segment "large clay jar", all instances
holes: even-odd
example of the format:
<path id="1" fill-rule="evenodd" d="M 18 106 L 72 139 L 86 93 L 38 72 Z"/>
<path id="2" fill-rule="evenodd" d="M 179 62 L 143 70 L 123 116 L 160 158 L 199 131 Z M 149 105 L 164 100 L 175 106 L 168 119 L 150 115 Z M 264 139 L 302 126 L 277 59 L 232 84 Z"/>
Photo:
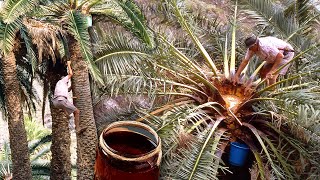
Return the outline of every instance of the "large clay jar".
<path id="1" fill-rule="evenodd" d="M 161 141 L 156 132 L 151 128 L 143 123 L 132 121 L 119 121 L 111 124 L 106 128 L 104 129 L 99 138 L 99 143 L 97 149 L 97 153 L 95 165 L 95 180 L 130 180 L 128 179 L 137 180 L 157 180 L 159 177 L 159 167 L 162 155 L 161 148 Z"/>

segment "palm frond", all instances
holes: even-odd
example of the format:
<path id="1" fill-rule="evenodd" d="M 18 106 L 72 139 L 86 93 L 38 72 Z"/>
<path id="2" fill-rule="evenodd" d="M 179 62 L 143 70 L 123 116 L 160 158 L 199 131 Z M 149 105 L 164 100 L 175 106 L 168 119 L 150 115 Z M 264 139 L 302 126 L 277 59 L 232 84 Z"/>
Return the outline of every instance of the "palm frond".
<path id="1" fill-rule="evenodd" d="M 6 1 L 4 10 L 3 14 L 3 18 L 5 23 L 11 23 L 15 21 L 22 15 L 25 14 L 30 11 L 38 5 L 39 1 L 37 0 L 10 0 Z"/>
<path id="2" fill-rule="evenodd" d="M 38 178 L 42 177 L 41 179 L 43 179 L 43 177 L 47 177 L 47 178 L 50 177 L 51 170 L 50 169 L 50 161 L 43 160 L 40 160 L 32 162 L 31 166 L 32 168 L 32 173 L 33 177 L 40 177 Z"/>
<path id="3" fill-rule="evenodd" d="M 262 139 L 260 134 L 262 133 L 258 131 L 255 127 L 250 124 L 246 123 L 243 123 L 243 125 L 249 128 L 253 133 L 256 137 L 260 144 L 264 152 L 267 157 L 268 161 L 270 164 L 273 171 L 275 172 L 278 179 L 284 179 L 284 174 L 282 172 L 281 168 L 280 168 L 277 166 L 275 164 L 265 144 Z"/>
<path id="4" fill-rule="evenodd" d="M 117 23 L 122 26 L 127 30 L 132 33 L 141 40 L 141 42 L 146 44 L 149 49 L 154 49 L 157 44 L 155 34 L 148 26 L 146 20 L 139 7 L 131 0 L 123 0 L 119 1 L 110 1 L 103 4 L 98 4 L 92 7 L 89 11 L 93 14 L 100 15 L 100 18 L 104 19 L 106 17 Z M 102 14 L 105 17 L 101 17 Z"/>
<path id="5" fill-rule="evenodd" d="M 237 13 L 237 0 L 236 3 L 234 12 L 234 16 L 232 28 L 232 32 L 231 45 L 231 53 L 230 57 L 231 55 L 230 66 L 230 73 L 232 77 L 234 76 L 236 72 L 235 71 L 235 63 L 236 55 L 235 57 L 236 49 L 236 29 L 235 25 L 236 27 Z"/>
<path id="6" fill-rule="evenodd" d="M 117 1 L 124 11 L 133 24 L 131 28 L 129 28 L 129 30 L 134 32 L 137 36 L 138 37 L 142 39 L 142 42 L 145 42 L 150 48 L 154 49 L 156 46 L 155 34 L 148 28 L 146 20 L 140 9 L 134 2 L 130 0 L 126 0 L 125 2 L 123 1 Z"/>
<path id="7" fill-rule="evenodd" d="M 33 154 L 35 150 L 40 146 L 49 142 L 51 142 L 52 138 L 52 135 L 47 135 L 45 136 L 40 139 L 31 141 L 31 143 L 30 141 L 28 145 L 29 147 L 29 151 L 30 155 L 32 152 Z"/>
<path id="8" fill-rule="evenodd" d="M 37 92 L 34 87 L 33 87 L 31 82 L 30 75 L 25 71 L 18 66 L 17 67 L 17 73 L 20 85 L 21 93 L 22 104 L 25 103 L 25 104 L 29 111 L 28 110 L 29 115 L 32 113 L 36 112 L 36 104 L 39 103 L 40 100 Z"/>
<path id="9" fill-rule="evenodd" d="M 32 41 L 28 34 L 25 26 L 21 26 L 23 27 L 20 30 L 20 32 L 21 36 L 25 43 L 27 51 L 27 55 L 26 56 L 29 61 L 30 62 L 31 62 L 32 75 L 34 76 L 34 74 L 37 68 L 37 62 L 38 62 L 32 43 Z"/>
<path id="10" fill-rule="evenodd" d="M 88 65 L 88 69 L 89 69 L 91 75 L 95 81 L 102 85 L 104 85 L 104 83 L 100 72 L 96 65 L 94 64 L 93 59 L 93 55 L 92 55 L 90 39 L 87 29 L 88 25 L 87 24 L 86 17 L 79 12 L 75 11 L 69 11 L 67 15 L 68 20 L 67 21 L 68 25 L 68 29 L 72 34 L 79 44 L 81 51 L 83 59 L 85 60 Z"/>
<path id="11" fill-rule="evenodd" d="M 101 43 L 95 45 L 95 62 L 101 71 L 104 75 L 113 74 L 117 75 L 130 74 L 140 74 L 148 69 L 145 65 L 152 63 L 152 55 L 148 53 L 148 50 L 143 46 L 117 33 L 105 37 Z"/>
<path id="12" fill-rule="evenodd" d="M 172 1 L 172 4 L 175 10 L 176 16 L 177 16 L 180 23 L 186 30 L 199 50 L 201 54 L 202 54 L 215 76 L 217 75 L 217 70 L 216 66 L 206 50 L 205 50 L 203 46 L 198 39 L 192 32 L 189 26 L 183 16 L 179 10 L 178 6 L 176 1 Z"/>
<path id="13" fill-rule="evenodd" d="M 5 54 L 11 51 L 12 51 L 14 44 L 16 36 L 16 34 L 21 26 L 22 23 L 20 19 L 18 19 L 8 24 L 6 23 L 0 22 L 0 50 Z"/>
<path id="14" fill-rule="evenodd" d="M 50 56 L 54 64 L 56 61 L 56 57 L 58 57 L 57 50 L 58 49 L 60 48 L 58 44 L 61 40 L 58 38 L 60 38 L 59 34 L 63 33 L 61 28 L 59 26 L 55 26 L 51 24 L 32 19 L 24 19 L 23 23 L 24 23 L 23 29 L 24 28 L 24 33 L 28 33 L 28 35 L 24 35 L 24 37 L 28 46 L 32 45 L 31 43 L 37 47 L 38 55 L 38 60 L 41 64 L 43 57 Z M 27 52 L 29 56 L 29 53 L 30 49 L 29 48 Z M 60 57 L 64 57 L 62 56 L 60 55 Z M 35 63 L 37 62 L 32 62 Z"/>
<path id="15" fill-rule="evenodd" d="M 181 155 L 177 171 L 171 171 L 175 173 L 173 173 L 174 179 L 207 179 L 205 178 L 213 179 L 217 179 L 216 171 L 213 171 L 220 165 L 213 163 L 215 160 L 214 152 L 218 150 L 217 148 L 213 150 L 213 146 L 219 142 L 214 140 L 211 135 L 215 129 L 214 128 L 209 132 L 204 131 L 204 133 L 199 135 L 195 143 L 192 143 L 190 149 L 181 150 Z M 184 157 L 183 154 L 188 155 L 188 157 Z"/>

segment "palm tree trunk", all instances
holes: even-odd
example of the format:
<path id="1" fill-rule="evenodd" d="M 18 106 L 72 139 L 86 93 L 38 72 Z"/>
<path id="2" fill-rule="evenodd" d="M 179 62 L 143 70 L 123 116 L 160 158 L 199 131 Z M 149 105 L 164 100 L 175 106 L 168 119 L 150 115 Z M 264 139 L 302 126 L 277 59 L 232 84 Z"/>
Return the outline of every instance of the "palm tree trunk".
<path id="1" fill-rule="evenodd" d="M 87 129 L 81 134 L 77 134 L 77 161 L 78 173 L 77 175 L 78 179 L 83 180 L 93 179 L 94 175 L 94 168 L 96 152 L 97 134 L 94 118 L 93 111 L 91 94 L 90 87 L 88 70 L 87 65 L 82 59 L 79 45 L 75 41 L 69 45 L 71 57 L 73 73 L 72 81 L 72 85 L 73 95 L 76 97 L 74 101 L 76 106 L 80 111 L 80 129 L 85 128 Z"/>
<path id="2" fill-rule="evenodd" d="M 58 109 L 53 106 L 51 102 L 50 103 L 51 112 L 52 120 L 52 141 L 51 150 L 52 154 L 51 165 L 51 174 L 50 179 L 53 180 L 71 180 L 71 157 L 70 149 L 71 141 L 69 129 L 69 120 L 62 109 Z"/>
<path id="3" fill-rule="evenodd" d="M 27 136 L 26 131 L 24 125 L 24 121 L 23 112 L 21 104 L 21 96 L 19 83 L 17 78 L 16 65 L 16 61 L 15 56 L 13 50 L 3 58 L 3 72 L 5 88 L 6 105 L 8 110 L 8 124 L 10 139 L 10 144 L 12 161 L 13 165 L 12 169 L 13 175 L 13 179 L 20 180 L 31 180 L 32 178 L 31 168 L 29 155 L 28 148 Z"/>

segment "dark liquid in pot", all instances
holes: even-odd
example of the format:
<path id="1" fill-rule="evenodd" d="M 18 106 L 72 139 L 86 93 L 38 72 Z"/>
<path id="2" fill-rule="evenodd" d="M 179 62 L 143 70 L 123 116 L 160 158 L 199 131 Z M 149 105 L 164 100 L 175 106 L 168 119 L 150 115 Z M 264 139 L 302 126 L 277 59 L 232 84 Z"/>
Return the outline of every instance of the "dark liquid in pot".
<path id="1" fill-rule="evenodd" d="M 159 175 L 159 167 L 155 164 L 158 158 L 158 154 L 142 162 L 128 162 L 114 158 L 105 153 L 101 148 L 99 148 L 97 154 L 95 169 L 95 179 L 98 180 L 130 180 L 157 180 Z M 135 158 L 140 157 L 150 152 L 156 148 L 156 144 L 146 137 L 138 133 L 133 132 L 129 131 L 114 131 L 116 132 L 106 133 L 103 137 L 108 148 L 116 154 L 129 158 Z"/>

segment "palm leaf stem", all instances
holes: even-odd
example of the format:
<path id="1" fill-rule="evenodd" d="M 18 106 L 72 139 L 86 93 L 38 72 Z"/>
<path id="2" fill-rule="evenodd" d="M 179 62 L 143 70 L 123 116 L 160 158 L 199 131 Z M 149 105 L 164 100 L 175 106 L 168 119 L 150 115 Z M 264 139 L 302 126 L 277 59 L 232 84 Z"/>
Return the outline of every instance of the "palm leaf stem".
<path id="1" fill-rule="evenodd" d="M 283 88 L 280 88 L 276 91 L 270 94 L 269 96 L 276 96 L 284 94 L 291 92 L 294 92 L 289 90 L 293 90 L 297 88 L 307 87 L 315 83 L 318 83 L 315 81 L 313 82 L 311 82 L 299 84 L 290 86 L 287 86 Z"/>
<path id="2" fill-rule="evenodd" d="M 156 132 L 159 132 L 169 126 L 175 121 L 176 121 L 176 119 L 172 119 L 167 123 L 164 124 L 166 125 L 159 127 L 161 128 L 156 129 Z"/>
<path id="3" fill-rule="evenodd" d="M 222 116 L 223 116 L 221 112 L 214 106 L 212 105 L 218 105 L 224 109 L 225 109 L 225 107 L 219 103 L 217 102 L 209 102 L 202 104 L 191 110 L 194 111 L 207 107 L 208 107 L 213 109 L 217 112 Z"/>
<path id="4" fill-rule="evenodd" d="M 272 88 L 278 85 L 279 84 L 281 84 L 288 81 L 299 78 L 304 76 L 309 75 L 316 72 L 320 72 L 320 69 L 316 69 L 318 70 L 315 70 L 304 73 L 299 74 L 283 80 L 277 82 L 259 91 L 252 96 L 258 96 L 262 94 L 263 92 L 267 91 Z"/>
<path id="5" fill-rule="evenodd" d="M 293 176 L 290 174 L 292 174 L 289 170 L 287 166 L 288 166 L 288 165 L 282 157 L 278 152 L 277 148 L 275 148 L 273 144 L 270 140 L 269 138 L 264 135 L 262 135 L 262 137 L 267 143 L 271 148 L 271 149 L 276 156 L 279 161 L 286 172 L 290 179 L 293 179 Z"/>
<path id="6" fill-rule="evenodd" d="M 96 59 L 95 61 L 96 63 L 103 60 L 107 58 L 109 58 L 113 56 L 118 57 L 116 56 L 123 55 L 137 55 L 142 56 L 151 57 L 150 55 L 142 52 L 132 51 L 118 51 L 116 52 L 110 53 L 102 56 Z"/>
<path id="7" fill-rule="evenodd" d="M 198 167 L 199 162 L 201 158 L 202 154 L 204 151 L 206 147 L 214 132 L 222 120 L 223 119 L 220 119 L 216 121 L 215 122 L 212 127 L 210 132 L 204 144 L 203 145 L 201 150 L 200 151 L 196 161 L 194 164 L 193 169 L 189 176 L 188 180 L 191 180 L 192 179 L 194 174 L 195 174 L 196 170 Z"/>
<path id="8" fill-rule="evenodd" d="M 235 73 L 235 56 L 236 46 L 235 48 L 236 44 L 236 24 L 237 8 L 237 0 L 236 3 L 234 13 L 234 18 L 232 26 L 232 39 L 231 50 L 231 54 L 230 71 L 231 77 L 233 77 Z"/>
<path id="9" fill-rule="evenodd" d="M 276 132 L 283 138 L 293 147 L 301 153 L 306 157 L 310 157 L 310 154 L 305 151 L 304 148 L 301 147 L 292 142 L 287 136 L 288 135 L 284 135 L 283 132 L 282 132 L 271 124 L 272 123 L 266 123 L 268 127 L 272 128 L 272 129 Z"/>
<path id="10" fill-rule="evenodd" d="M 200 95 L 205 96 L 203 97 L 208 97 L 208 96 L 205 92 L 201 91 L 198 89 L 191 86 L 185 84 L 172 81 L 159 79 L 151 78 L 150 79 L 152 80 L 161 82 L 166 83 L 168 83 L 172 85 L 183 87 L 191 90 L 196 92 Z"/>
<path id="11" fill-rule="evenodd" d="M 191 37 L 193 41 L 197 46 L 200 51 L 200 52 L 203 56 L 209 65 L 211 69 L 215 76 L 217 76 L 217 71 L 218 71 L 213 61 L 206 50 L 205 50 L 203 46 L 198 39 L 193 33 L 185 20 L 178 7 L 175 0 L 174 2 L 173 0 L 173 5 L 175 9 L 175 12 L 179 20 L 182 25 L 186 30 Z"/>
<path id="12" fill-rule="evenodd" d="M 242 123 L 237 117 L 231 110 L 229 107 L 227 110 L 229 113 L 229 115 L 230 113 L 232 117 L 236 119 L 238 123 L 242 126 L 243 124 Z"/>
<path id="13" fill-rule="evenodd" d="M 14 45 L 15 37 L 16 39 L 16 34 L 15 34 L 19 29 L 22 24 L 21 20 L 19 19 L 17 19 L 17 20 L 10 23 L 4 25 L 4 28 L 0 26 L 0 33 L 1 41 L 0 48 L 1 50 L 4 54 L 5 55 L 11 52 L 12 49 Z"/>
<path id="14" fill-rule="evenodd" d="M 171 50 L 172 49 L 175 56 L 178 57 L 178 60 L 181 60 L 184 64 L 189 66 L 190 67 L 195 68 L 198 72 L 202 74 L 203 77 L 206 77 L 204 73 L 202 71 L 200 67 L 199 67 L 195 64 L 187 57 L 180 51 L 174 46 L 169 42 L 162 36 L 159 36 L 163 42 L 170 46 Z"/>
<path id="15" fill-rule="evenodd" d="M 203 103 L 203 100 L 200 98 L 196 96 L 189 94 L 184 93 L 170 92 L 166 92 L 162 93 L 160 92 L 155 94 L 160 95 L 170 95 L 179 96 L 188 97 L 194 100 L 199 103 Z"/>
<path id="16" fill-rule="evenodd" d="M 133 2 L 129 1 L 128 1 L 124 3 L 121 1 L 116 1 L 121 7 L 125 12 L 134 24 L 134 26 L 138 29 L 139 29 L 141 35 L 140 35 L 144 42 L 150 46 L 151 48 L 152 46 L 152 40 L 150 37 L 148 32 L 147 31 L 147 27 L 144 23 L 143 20 L 144 22 L 143 16 L 140 15 L 142 14 L 136 14 L 138 13 L 134 11 L 130 5 L 132 6 L 132 2 L 134 4 Z"/>
<path id="17" fill-rule="evenodd" d="M 182 101 L 177 103 L 165 105 L 165 106 L 158 109 L 154 111 L 143 117 L 136 119 L 136 121 L 141 121 L 145 119 L 146 119 L 152 115 L 155 115 L 160 113 L 166 110 L 171 109 L 177 106 L 188 104 L 194 102 L 194 100 L 189 100 L 185 101 Z"/>
<path id="18" fill-rule="evenodd" d="M 261 179 L 265 179 L 265 172 L 261 156 L 259 153 L 260 152 L 254 151 L 253 153 L 255 157 L 257 164 L 258 164 L 259 172 L 261 175 Z"/>
<path id="19" fill-rule="evenodd" d="M 188 72 L 192 74 L 197 77 L 199 81 L 208 87 L 213 91 L 211 92 L 216 92 L 222 97 L 220 93 L 216 87 L 210 82 L 206 79 L 202 77 L 198 74 L 194 72 L 189 70 Z"/>
<path id="20" fill-rule="evenodd" d="M 295 115 L 293 116 L 298 116 L 298 113 L 297 113 L 293 111 L 289 111 L 287 108 L 277 107 L 279 109 L 290 114 Z"/>
<path id="21" fill-rule="evenodd" d="M 228 72 L 230 72 L 229 68 L 228 55 L 228 37 L 226 33 L 225 41 L 224 54 L 223 59 L 224 57 L 224 73 L 226 78 L 229 79 L 230 73 Z"/>
<path id="22" fill-rule="evenodd" d="M 194 123 L 193 124 L 190 128 L 186 129 L 188 130 L 185 132 L 189 134 L 199 126 L 204 123 L 208 120 L 212 120 L 212 118 L 210 117 L 203 117 L 202 119 Z"/>
<path id="23" fill-rule="evenodd" d="M 201 87 L 201 85 L 200 87 L 198 83 L 187 77 L 187 76 L 177 72 L 178 71 L 175 71 L 160 65 L 155 65 L 161 68 L 167 70 L 165 71 L 169 71 L 172 75 L 177 75 L 181 77 L 194 85 L 203 91 L 205 90 Z"/>
<path id="24" fill-rule="evenodd" d="M 245 105 L 245 104 L 259 101 L 270 101 L 268 100 L 274 101 L 278 101 L 283 102 L 284 100 L 273 98 L 269 98 L 266 97 L 262 98 L 256 98 L 250 99 L 242 104 L 239 109 Z"/>
<path id="25" fill-rule="evenodd" d="M 253 73 L 250 77 L 248 81 L 247 81 L 245 86 L 246 86 L 250 85 L 260 70 L 264 65 L 266 62 L 265 60 L 264 62 L 262 62 L 259 66 Z"/>
<path id="26" fill-rule="evenodd" d="M 228 129 L 224 128 L 220 128 L 219 130 L 218 128 L 216 135 L 215 133 L 214 145 L 213 143 L 211 152 L 215 154 L 217 157 L 213 163 L 215 164 L 214 174 L 217 176 L 218 174 L 218 168 L 220 163 L 221 157 L 226 146 L 226 144 L 222 150 L 221 147 L 217 147 L 219 146 L 219 143 L 221 139 L 225 132 L 227 132 Z M 218 153 L 222 153 L 220 155 L 216 154 Z"/>
<path id="27" fill-rule="evenodd" d="M 247 128 L 251 130 L 256 137 L 265 153 L 270 163 L 272 168 L 275 172 L 277 176 L 278 179 L 283 179 L 283 175 L 276 169 L 272 159 L 263 141 L 262 140 L 258 130 L 253 126 L 250 124 L 243 122 L 243 125 L 247 127 Z"/>
<path id="28" fill-rule="evenodd" d="M 4 22 L 7 23 L 11 23 L 16 20 L 19 16 L 25 13 L 29 10 L 33 8 L 37 3 L 37 1 L 26 0 L 22 0 L 14 1 L 11 0 L 6 3 L 7 6 L 5 7 Z"/>

